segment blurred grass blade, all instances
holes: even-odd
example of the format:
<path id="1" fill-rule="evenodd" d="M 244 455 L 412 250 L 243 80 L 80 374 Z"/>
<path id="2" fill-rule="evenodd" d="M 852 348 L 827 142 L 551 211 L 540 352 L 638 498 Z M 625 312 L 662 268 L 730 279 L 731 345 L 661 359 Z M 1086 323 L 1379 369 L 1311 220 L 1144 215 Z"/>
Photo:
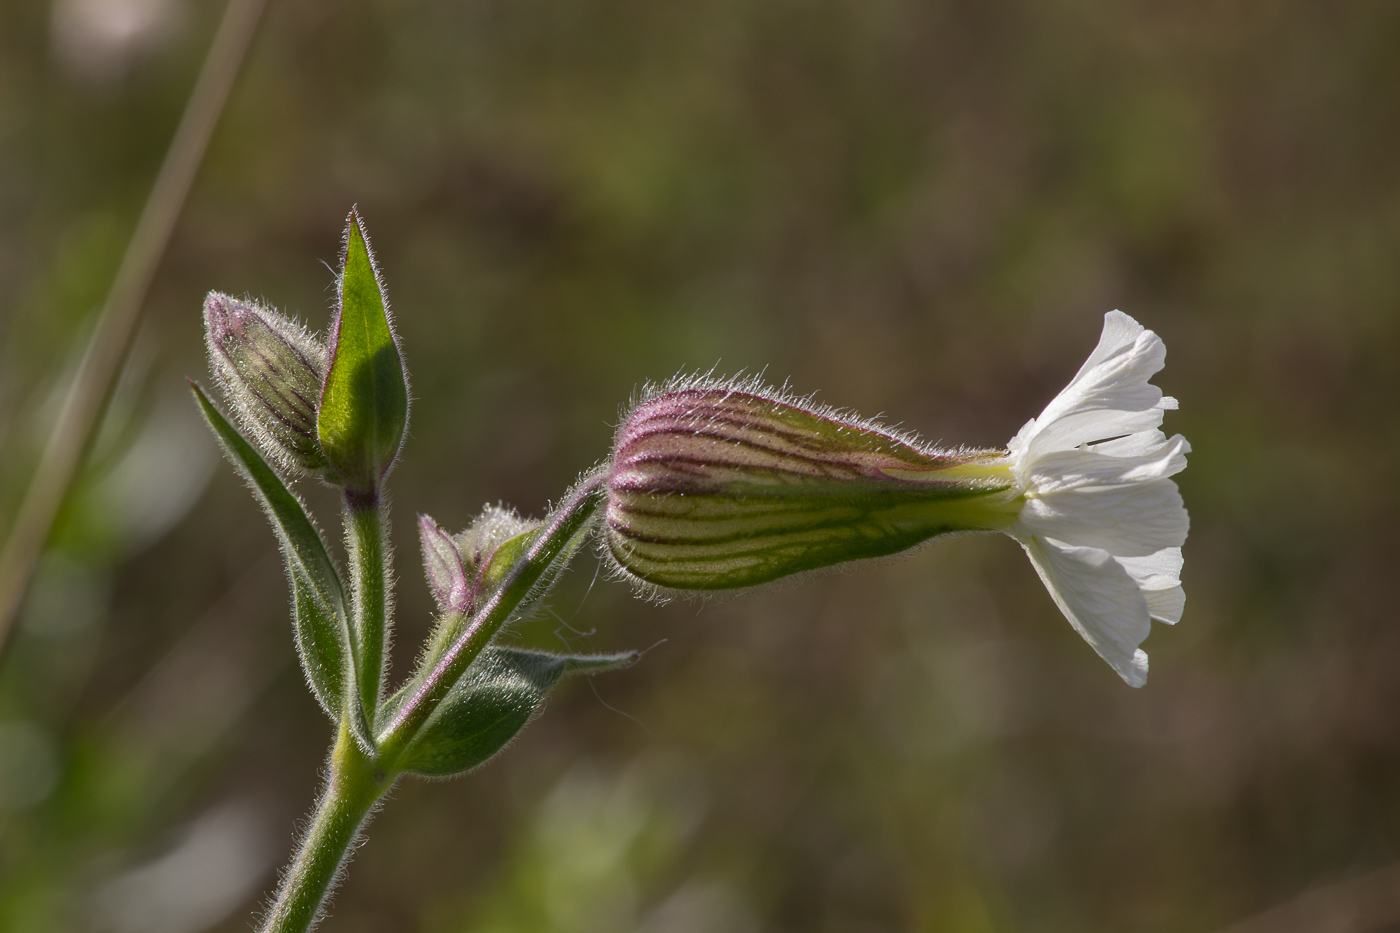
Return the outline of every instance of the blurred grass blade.
<path id="1" fill-rule="evenodd" d="M 201 410 L 220 443 L 255 492 L 277 534 L 292 583 L 297 642 L 304 670 L 318 700 L 335 721 L 339 721 L 348 705 L 353 708 L 350 721 L 361 739 L 368 741 L 362 718 L 356 712 L 355 669 L 343 585 L 322 538 L 300 501 L 259 453 L 228 421 L 197 384 L 190 385 Z"/>
<path id="2" fill-rule="evenodd" d="M 0 558 L 0 653 L 4 646 L 55 521 L 98 426 L 112 388 L 128 352 L 152 280 L 265 6 L 265 0 L 230 0 L 111 287 L 78 372 L 22 502 Z"/>

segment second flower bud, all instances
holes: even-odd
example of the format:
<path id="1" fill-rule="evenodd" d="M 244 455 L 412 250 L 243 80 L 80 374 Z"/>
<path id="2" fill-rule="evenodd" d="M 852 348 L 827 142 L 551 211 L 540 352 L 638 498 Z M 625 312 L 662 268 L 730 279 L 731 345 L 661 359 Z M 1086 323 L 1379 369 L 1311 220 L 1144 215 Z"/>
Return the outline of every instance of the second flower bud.
<path id="1" fill-rule="evenodd" d="M 258 304 L 211 291 L 204 304 L 206 339 L 212 367 L 238 420 L 283 467 L 295 473 L 322 471 L 328 465 L 317 437 L 317 412 L 326 365 L 325 345 L 292 319 Z"/>

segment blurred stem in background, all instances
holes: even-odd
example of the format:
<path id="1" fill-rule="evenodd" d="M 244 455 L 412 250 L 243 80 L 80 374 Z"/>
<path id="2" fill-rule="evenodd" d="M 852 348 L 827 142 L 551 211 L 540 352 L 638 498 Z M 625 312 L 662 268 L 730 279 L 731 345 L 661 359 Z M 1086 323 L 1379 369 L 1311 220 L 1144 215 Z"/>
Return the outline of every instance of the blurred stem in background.
<path id="1" fill-rule="evenodd" d="M 3 651 L 34 572 L 74 478 L 97 431 L 113 387 L 129 352 L 150 285 L 246 54 L 266 0 L 230 0 L 108 294 L 80 366 L 21 505 L 0 558 L 0 655 Z"/>

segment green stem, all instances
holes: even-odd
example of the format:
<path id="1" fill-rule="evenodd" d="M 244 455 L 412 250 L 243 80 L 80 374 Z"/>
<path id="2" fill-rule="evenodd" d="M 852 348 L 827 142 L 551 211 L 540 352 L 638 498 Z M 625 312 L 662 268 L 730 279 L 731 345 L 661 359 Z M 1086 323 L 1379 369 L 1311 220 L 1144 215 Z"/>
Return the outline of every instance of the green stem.
<path id="1" fill-rule="evenodd" d="M 385 738 L 375 753 L 369 755 L 353 738 L 347 724 L 342 723 L 331 760 L 331 773 L 309 828 L 285 877 L 261 933 L 305 933 L 313 928 L 320 916 L 322 905 L 339 878 L 350 849 L 378 799 L 391 787 L 398 773 L 393 764 L 468 666 L 557 562 L 566 556 L 601 504 L 602 476 L 596 473 L 583 480 L 556 511 L 522 559 L 511 570 L 493 596 L 466 625 L 459 638 L 415 688 L 411 696 L 384 731 Z M 346 525 L 353 577 L 355 634 L 362 681 L 361 698 L 370 714 L 376 709 L 382 676 L 385 633 L 387 625 L 387 571 L 385 561 L 383 510 L 378 502 L 346 496 Z"/>
<path id="2" fill-rule="evenodd" d="M 395 762 L 473 661 L 562 555 L 566 552 L 592 518 L 602 501 L 602 473 L 593 473 L 580 482 L 553 515 L 524 556 L 511 570 L 494 594 L 476 613 L 455 643 L 411 690 L 411 694 L 390 721 L 382 727 L 379 744 L 382 762 Z"/>
<path id="3" fill-rule="evenodd" d="M 383 502 L 378 496 L 368 499 L 346 493 L 345 524 L 352 579 L 353 614 L 352 622 L 361 706 L 372 728 L 381 696 L 385 662 L 385 650 L 389 620 L 389 603 L 386 534 Z"/>
<path id="4" fill-rule="evenodd" d="M 320 919 L 324 901 L 338 880 L 350 850 L 376 802 L 393 784 L 394 776 L 384 774 L 351 737 L 348 729 L 342 727 L 331 757 L 331 770 L 325 789 L 295 857 L 284 876 L 275 901 L 264 922 L 262 933 L 303 933 L 312 929 Z"/>

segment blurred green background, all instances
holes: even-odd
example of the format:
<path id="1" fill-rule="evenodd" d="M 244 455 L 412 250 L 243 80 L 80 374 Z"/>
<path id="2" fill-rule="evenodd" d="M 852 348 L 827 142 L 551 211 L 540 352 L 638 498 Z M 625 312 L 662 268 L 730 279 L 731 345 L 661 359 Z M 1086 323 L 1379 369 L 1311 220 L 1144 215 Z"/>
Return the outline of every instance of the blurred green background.
<path id="1" fill-rule="evenodd" d="M 481 772 L 446 784 L 405 781 L 373 825 L 325 930 L 441 933 L 833 933 L 1219 930 L 1312 891 L 1305 923 L 1265 916 L 1248 930 L 1400 931 L 1400 819 L 1400 614 L 1396 609 L 1400 468 L 1400 7 L 1393 3 L 848 0 L 272 0 L 154 286 L 135 353 L 0 670 L 0 930 L 244 931 L 313 799 L 330 731 L 296 668 L 272 533 L 197 421 L 182 378 L 205 376 L 198 307 L 207 289 L 251 294 L 324 328 L 343 217 L 360 204 L 386 274 L 414 384 L 412 433 L 394 480 L 400 674 L 431 621 L 412 522 L 423 511 L 455 530 L 498 499 L 535 514 L 607 450 L 620 407 L 640 384 L 686 370 L 753 371 L 951 444 L 1001 445 L 1069 379 L 1095 342 L 1103 312 L 1120 307 L 1163 335 L 1170 354 L 1159 384 L 1182 403 L 1166 423 L 1196 448 L 1180 484 L 1192 517 L 1183 622 L 1152 634 L 1150 684 L 1132 691 L 1069 629 L 1010 539 L 963 537 L 887 563 L 718 602 L 647 605 L 582 558 L 521 642 L 583 651 L 655 646 L 632 670 L 569 683 L 517 742 Z M 8 524 L 222 10 L 215 0 L 8 0 L 0 8 L 0 518 Z M 333 526 L 333 498 L 311 487 L 312 506 Z"/>

